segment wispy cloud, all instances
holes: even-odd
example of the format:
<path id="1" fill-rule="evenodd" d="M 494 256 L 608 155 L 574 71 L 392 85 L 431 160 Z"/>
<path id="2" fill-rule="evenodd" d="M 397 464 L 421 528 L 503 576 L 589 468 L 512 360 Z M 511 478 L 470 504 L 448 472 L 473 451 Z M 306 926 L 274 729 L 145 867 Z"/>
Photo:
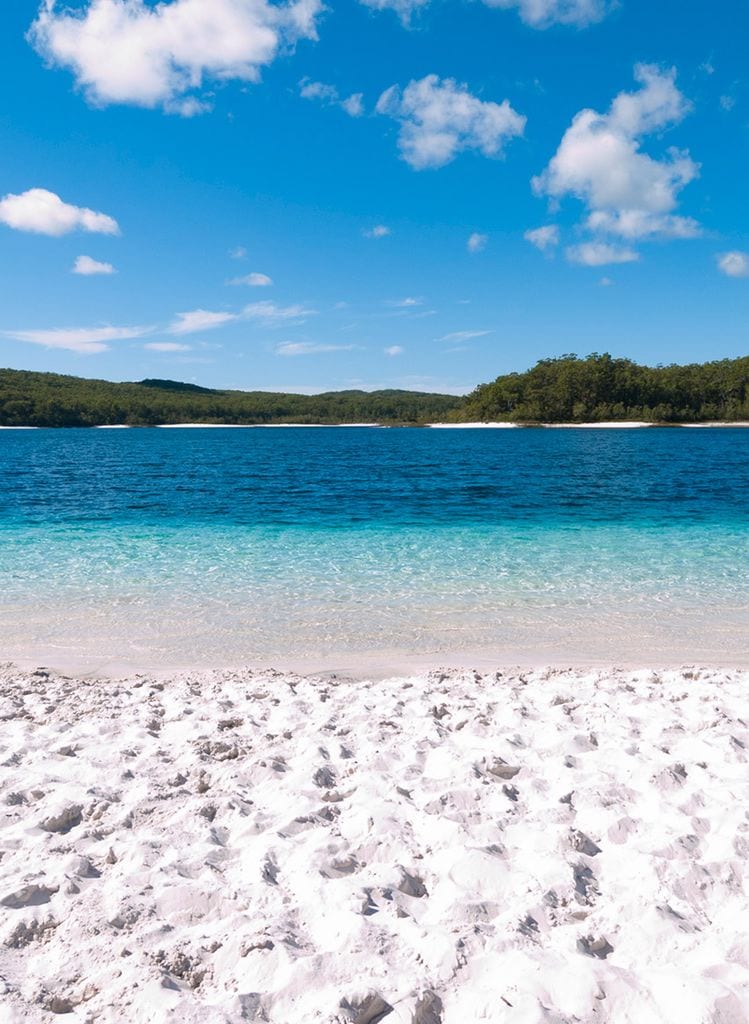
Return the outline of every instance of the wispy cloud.
<path id="1" fill-rule="evenodd" d="M 164 353 L 173 353 L 191 351 L 193 346 L 175 342 L 151 342 L 143 345 L 143 348 L 149 351 Z"/>
<path id="2" fill-rule="evenodd" d="M 586 242 L 575 246 L 568 247 L 565 253 L 568 260 L 573 263 L 591 267 L 598 267 L 608 265 L 636 262 L 640 259 L 639 253 L 633 249 L 601 242 Z"/>
<path id="3" fill-rule="evenodd" d="M 40 188 L 32 188 L 21 194 L 7 194 L 0 202 L 0 221 L 12 229 L 58 237 L 78 230 L 109 235 L 118 235 L 120 231 L 117 221 L 106 214 L 82 207 L 78 207 L 65 202 L 56 193 Z"/>
<path id="4" fill-rule="evenodd" d="M 227 281 L 227 285 L 238 286 L 263 287 L 273 286 L 273 281 L 271 277 L 263 273 L 255 272 L 250 273 Z"/>
<path id="5" fill-rule="evenodd" d="M 404 347 L 397 345 L 393 345 L 384 348 L 384 352 L 386 356 L 392 357 L 396 357 L 404 353 Z"/>
<path id="6" fill-rule="evenodd" d="M 487 336 L 493 332 L 490 330 L 465 330 L 450 333 L 437 339 L 437 341 L 450 343 L 461 342 L 480 337 Z"/>
<path id="7" fill-rule="evenodd" d="M 139 326 L 123 327 L 101 326 L 92 328 L 63 328 L 32 330 L 6 331 L 1 333 L 4 337 L 45 347 L 51 349 L 62 349 L 85 355 L 97 354 L 109 350 L 109 342 L 134 339 L 153 333 L 154 328 L 150 326 Z"/>
<path id="8" fill-rule="evenodd" d="M 408 296 L 402 299 L 396 300 L 387 300 L 385 304 L 388 306 L 399 309 L 407 309 L 422 306 L 424 303 L 424 298 Z"/>
<path id="9" fill-rule="evenodd" d="M 516 9 L 522 21 L 531 27 L 537 29 L 545 29 L 557 24 L 583 28 L 604 18 L 610 10 L 617 6 L 617 0 L 482 0 L 486 6 L 504 9 Z M 378 10 L 391 9 L 397 14 L 404 26 L 409 26 L 414 15 L 430 4 L 430 0 L 360 0 L 365 6 Z"/>
<path id="10" fill-rule="evenodd" d="M 318 101 L 326 105 L 339 107 L 352 117 L 360 117 L 364 114 L 363 93 L 354 93 L 345 98 L 341 98 L 338 90 L 335 86 L 307 79 L 303 79 L 300 83 L 300 95 L 305 99 Z"/>
<path id="11" fill-rule="evenodd" d="M 545 225 L 538 228 L 529 230 L 524 233 L 524 239 L 543 252 L 550 251 L 558 246 L 560 239 L 559 227 L 556 225 Z"/>
<path id="12" fill-rule="evenodd" d="M 377 224 L 371 228 L 363 230 L 362 234 L 365 238 L 374 239 L 380 239 L 388 236 L 392 233 L 390 227 L 383 224 Z"/>
<path id="13" fill-rule="evenodd" d="M 167 329 L 168 333 L 175 335 L 189 334 L 221 327 L 238 319 L 238 314 L 226 312 L 214 312 L 201 309 L 178 313 Z"/>
<path id="14" fill-rule="evenodd" d="M 85 276 L 106 275 L 112 275 L 116 273 L 116 269 L 111 263 L 98 261 L 86 255 L 81 255 L 76 259 L 71 272 L 77 275 Z"/>
<path id="15" fill-rule="evenodd" d="M 473 232 L 468 238 L 466 246 L 469 253 L 475 254 L 485 249 L 488 242 L 488 235 L 477 232 Z"/>
<path id="16" fill-rule="evenodd" d="M 355 350 L 359 346 L 351 345 L 343 345 L 323 344 L 308 342 L 285 342 L 276 346 L 275 351 L 276 355 L 287 357 L 301 356 L 336 352 L 351 351 Z"/>
<path id="17" fill-rule="evenodd" d="M 299 305 L 279 306 L 272 302 L 267 300 L 245 306 L 241 314 L 242 319 L 256 320 L 270 325 L 292 321 L 303 323 L 306 318 L 317 314 L 316 310 Z"/>

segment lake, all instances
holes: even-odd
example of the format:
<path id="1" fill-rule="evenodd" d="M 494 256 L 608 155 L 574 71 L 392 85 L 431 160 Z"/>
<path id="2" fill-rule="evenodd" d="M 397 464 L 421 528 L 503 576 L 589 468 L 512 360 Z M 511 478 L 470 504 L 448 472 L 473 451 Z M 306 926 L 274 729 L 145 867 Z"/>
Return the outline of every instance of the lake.
<path id="1" fill-rule="evenodd" d="M 274 664 L 356 671 L 357 666 L 507 662 L 669 664 L 695 661 L 745 665 L 749 659 L 749 429 L 554 430 L 457 430 L 338 428 L 248 429 L 0 431 L 0 658 L 93 668 L 111 664 L 156 667 Z"/>

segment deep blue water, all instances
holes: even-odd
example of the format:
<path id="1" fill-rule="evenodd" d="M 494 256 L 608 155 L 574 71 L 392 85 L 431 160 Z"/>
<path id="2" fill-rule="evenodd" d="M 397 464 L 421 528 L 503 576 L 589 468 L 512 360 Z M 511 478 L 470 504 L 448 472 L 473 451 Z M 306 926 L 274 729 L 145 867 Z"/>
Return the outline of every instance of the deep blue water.
<path id="1" fill-rule="evenodd" d="M 222 522 L 247 525 L 350 526 L 364 525 L 549 524 L 706 522 L 746 521 L 749 516 L 749 429 L 549 430 L 409 430 L 316 428 L 312 429 L 237 430 L 26 431 L 4 432 L 0 440 L 0 522 L 7 523 Z"/>
<path id="2" fill-rule="evenodd" d="M 229 661 L 367 651 L 443 653 L 478 650 L 510 654 L 538 648 L 558 657 L 664 655 L 740 657 L 749 647 L 749 429 L 548 430 L 428 430 L 299 428 L 272 429 L 0 431 L 0 644 L 12 653 L 35 647 L 74 654 L 101 651 L 178 661 L 199 657 Z"/>

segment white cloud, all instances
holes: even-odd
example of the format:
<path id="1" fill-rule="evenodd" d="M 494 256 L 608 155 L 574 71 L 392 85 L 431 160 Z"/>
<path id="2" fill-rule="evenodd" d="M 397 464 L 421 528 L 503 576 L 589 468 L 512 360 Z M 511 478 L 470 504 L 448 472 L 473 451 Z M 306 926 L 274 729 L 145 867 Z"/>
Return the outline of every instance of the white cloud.
<path id="1" fill-rule="evenodd" d="M 557 225 L 546 225 L 535 229 L 529 230 L 524 233 L 524 239 L 543 252 L 554 248 L 559 245 L 560 237 L 559 229 Z"/>
<path id="2" fill-rule="evenodd" d="M 235 278 L 228 282 L 229 285 L 246 285 L 252 287 L 267 287 L 273 285 L 273 279 L 265 274 L 257 272 L 251 272 L 250 274 Z"/>
<path id="3" fill-rule="evenodd" d="M 270 301 L 262 301 L 245 306 L 239 313 L 211 311 L 200 309 L 177 314 L 167 329 L 170 335 L 185 335 L 222 327 L 228 324 L 244 320 L 256 320 L 268 326 L 292 322 L 303 323 L 306 317 L 316 314 L 316 310 L 297 305 L 281 307 Z"/>
<path id="4" fill-rule="evenodd" d="M 209 107 L 199 93 L 206 81 L 257 81 L 262 67 L 271 63 L 281 50 L 287 50 L 299 39 L 316 39 L 316 19 L 323 9 L 322 0 L 299 0 L 278 6 L 265 0 L 171 0 L 153 5 L 142 0 L 85 0 L 80 10 L 72 10 L 53 0 L 45 0 L 29 34 L 30 41 L 50 65 L 69 68 L 88 99 L 94 104 L 127 103 L 148 107 L 160 107 L 189 117 Z"/>
<path id="5" fill-rule="evenodd" d="M 517 9 L 522 21 L 535 28 L 543 29 L 555 24 L 570 25 L 578 27 L 584 27 L 604 18 L 613 5 L 609 0 L 482 0 L 487 6 L 505 9 Z"/>
<path id="6" fill-rule="evenodd" d="M 147 350 L 162 353 L 173 353 L 191 351 L 193 346 L 174 342 L 151 342 L 143 345 L 143 348 Z"/>
<path id="7" fill-rule="evenodd" d="M 555 200 L 573 194 L 590 208 L 586 226 L 595 233 L 613 235 L 630 240 L 652 238 L 691 238 L 701 233 L 700 225 L 692 219 L 674 214 L 680 191 L 699 174 L 699 168 L 687 152 L 670 148 L 659 161 L 641 150 L 642 137 L 681 122 L 691 106 L 675 85 L 676 70 L 664 70 L 652 65 L 637 65 L 634 76 L 642 88 L 632 93 L 619 93 L 606 115 L 587 109 L 580 111 L 565 134 L 555 155 L 543 174 L 533 180 L 534 190 Z"/>
<path id="8" fill-rule="evenodd" d="M 366 229 L 362 232 L 365 238 L 378 239 L 389 236 L 391 234 L 391 230 L 388 226 L 381 224 L 377 224 L 370 229 Z"/>
<path id="9" fill-rule="evenodd" d="M 364 114 L 363 93 L 355 93 L 340 102 L 341 107 L 350 117 L 360 117 Z"/>
<path id="10" fill-rule="evenodd" d="M 304 99 L 315 100 L 329 106 L 338 106 L 352 117 L 360 117 L 364 113 L 363 98 L 363 93 L 355 93 L 344 99 L 341 98 L 336 87 L 325 83 L 304 79 L 300 84 L 300 94 Z"/>
<path id="11" fill-rule="evenodd" d="M 474 254 L 483 250 L 486 246 L 488 242 L 488 235 L 477 232 L 473 232 L 469 237 L 466 244 L 468 252 Z"/>
<path id="12" fill-rule="evenodd" d="M 238 246 L 229 251 L 229 255 L 231 259 L 237 260 L 241 260 L 246 258 L 248 254 L 246 247 L 242 246 Z"/>
<path id="13" fill-rule="evenodd" d="M 377 112 L 392 117 L 400 123 L 399 148 L 403 159 L 415 170 L 441 167 L 453 160 L 462 150 L 477 150 L 487 157 L 500 157 L 506 141 L 523 134 L 527 118 L 515 112 L 507 100 L 500 103 L 481 100 L 469 92 L 467 86 L 450 79 L 441 80 L 435 73 L 420 80 L 413 80 L 401 91 L 398 86 L 392 86 L 381 95 L 376 106 Z"/>
<path id="14" fill-rule="evenodd" d="M 686 239 L 698 237 L 703 233 L 700 224 L 692 218 L 673 215 L 661 215 L 642 210 L 620 210 L 616 211 L 596 210 L 591 213 L 586 221 L 586 226 L 592 231 L 611 234 L 631 240 L 653 237 L 673 239 Z"/>
<path id="15" fill-rule="evenodd" d="M 631 248 L 618 246 L 602 242 L 589 241 L 566 249 L 567 259 L 571 262 L 586 266 L 594 267 L 635 262 L 639 260 L 639 254 Z"/>
<path id="16" fill-rule="evenodd" d="M 320 344 L 308 342 L 286 342 L 278 345 L 275 350 L 275 354 L 287 357 L 355 350 L 356 346 L 352 345 L 345 345 L 345 346 L 326 344 Z"/>
<path id="17" fill-rule="evenodd" d="M 120 230 L 116 221 L 108 215 L 86 208 L 77 207 L 62 201 L 58 195 L 45 189 L 33 188 L 21 194 L 7 194 L 0 202 L 0 221 L 13 229 L 58 237 L 77 230 L 112 235 L 120 234 Z"/>
<path id="18" fill-rule="evenodd" d="M 387 347 L 383 350 L 386 355 L 390 357 L 395 357 L 401 355 L 405 351 L 403 347 L 398 345 L 393 345 Z"/>
<path id="19" fill-rule="evenodd" d="M 168 333 L 176 335 L 190 334 L 223 326 L 238 319 L 238 314 L 223 312 L 213 312 L 200 309 L 192 311 L 178 313 L 168 328 Z"/>
<path id="20" fill-rule="evenodd" d="M 738 278 L 744 278 L 749 277 L 749 253 L 741 251 L 729 251 L 718 256 L 717 261 L 720 271 L 728 276 Z"/>
<path id="21" fill-rule="evenodd" d="M 489 330 L 465 330 L 448 334 L 436 340 L 443 342 L 463 342 L 472 339 L 488 335 L 493 332 Z"/>
<path id="22" fill-rule="evenodd" d="M 5 337 L 15 340 L 43 346 L 47 348 L 67 350 L 86 355 L 102 353 L 110 348 L 108 342 L 138 338 L 153 332 L 153 327 L 117 327 L 105 326 L 93 328 L 70 328 L 12 331 L 2 332 Z"/>
<path id="23" fill-rule="evenodd" d="M 570 25 L 578 27 L 584 27 L 602 19 L 615 4 L 614 0 L 482 0 L 487 6 L 504 9 L 517 9 L 523 22 L 535 28 L 544 29 L 555 24 Z M 359 0 L 365 6 L 378 10 L 392 9 L 405 25 L 409 24 L 414 14 L 426 6 L 431 0 Z"/>
<path id="24" fill-rule="evenodd" d="M 306 317 L 316 314 L 317 310 L 306 308 L 300 305 L 293 305 L 286 307 L 280 307 L 269 300 L 248 305 L 242 310 L 241 318 L 258 320 L 267 324 L 282 323 L 292 321 L 303 322 Z"/>
<path id="25" fill-rule="evenodd" d="M 404 25 L 410 24 L 413 15 L 426 6 L 431 0 L 359 0 L 363 5 L 378 11 L 387 10 L 393 10 L 398 16 Z"/>
<path id="26" fill-rule="evenodd" d="M 600 279 L 599 284 L 602 287 L 609 287 L 613 286 L 614 282 L 611 278 L 605 276 Z"/>
<path id="27" fill-rule="evenodd" d="M 72 269 L 72 273 L 83 276 L 102 275 L 112 275 L 116 273 L 114 266 L 110 263 L 98 261 L 86 255 L 81 255 L 76 259 Z"/>
<path id="28" fill-rule="evenodd" d="M 389 300 L 386 304 L 389 306 L 400 309 L 407 309 L 417 307 L 423 305 L 424 301 L 422 298 L 409 296 L 399 300 Z"/>

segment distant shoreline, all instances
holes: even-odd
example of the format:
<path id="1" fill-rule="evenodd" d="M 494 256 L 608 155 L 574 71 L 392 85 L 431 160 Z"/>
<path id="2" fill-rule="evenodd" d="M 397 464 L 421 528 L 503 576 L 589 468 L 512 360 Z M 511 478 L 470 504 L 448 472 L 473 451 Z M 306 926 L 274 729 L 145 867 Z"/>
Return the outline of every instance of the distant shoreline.
<path id="1" fill-rule="evenodd" d="M 347 423 L 184 423 L 168 423 L 148 425 L 116 424 L 103 424 L 86 427 L 61 427 L 28 425 L 0 426 L 0 431 L 61 430 L 83 429 L 88 430 L 115 430 L 188 429 L 355 429 L 422 429 L 445 430 L 515 429 L 524 430 L 553 429 L 633 429 L 674 428 L 693 429 L 718 428 L 749 428 L 749 421 L 728 421 L 686 422 L 674 423 L 666 422 L 628 421 L 624 420 L 603 422 L 549 422 L 543 423 L 489 422 L 397 424 L 375 422 Z"/>

